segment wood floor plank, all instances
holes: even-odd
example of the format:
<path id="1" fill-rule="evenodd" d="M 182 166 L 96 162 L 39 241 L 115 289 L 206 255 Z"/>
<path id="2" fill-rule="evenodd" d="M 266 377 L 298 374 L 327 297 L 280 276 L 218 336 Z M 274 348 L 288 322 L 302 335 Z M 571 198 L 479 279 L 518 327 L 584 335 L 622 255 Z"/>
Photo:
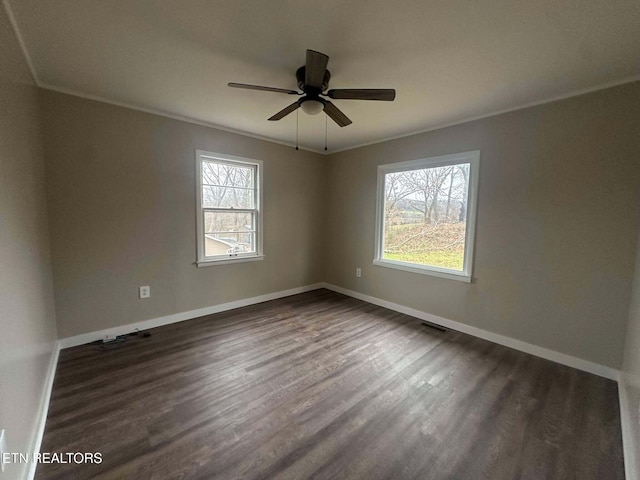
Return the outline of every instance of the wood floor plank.
<path id="1" fill-rule="evenodd" d="M 570 479 L 624 479 L 617 386 L 613 382 L 454 331 L 442 332 L 421 326 L 418 319 L 323 289 L 153 329 L 151 338 L 133 334 L 124 342 L 110 345 L 90 344 L 61 351 L 42 446 L 45 452 L 101 452 L 102 464 L 40 464 L 36 479 L 303 479 Z"/>

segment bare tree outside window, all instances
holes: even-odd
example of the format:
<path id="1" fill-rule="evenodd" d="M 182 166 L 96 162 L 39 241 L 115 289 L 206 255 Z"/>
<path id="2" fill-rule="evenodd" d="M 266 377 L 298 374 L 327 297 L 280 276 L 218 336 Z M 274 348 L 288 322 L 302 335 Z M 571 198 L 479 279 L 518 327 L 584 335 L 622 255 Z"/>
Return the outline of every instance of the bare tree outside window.
<path id="1" fill-rule="evenodd" d="M 258 254 L 258 196 L 257 183 L 258 165 L 242 160 L 210 157 L 200 154 L 199 158 L 200 172 L 200 201 L 199 236 L 202 247 L 201 254 L 203 259 L 218 259 Z"/>
<path id="2" fill-rule="evenodd" d="M 466 249 L 471 245 L 468 241 L 469 197 L 472 165 L 477 165 L 478 151 L 469 153 L 435 158 L 381 166 L 381 180 L 379 193 L 380 211 L 377 261 L 398 263 L 463 273 L 469 269 L 465 267 Z M 459 157 L 462 161 L 450 160 Z"/>

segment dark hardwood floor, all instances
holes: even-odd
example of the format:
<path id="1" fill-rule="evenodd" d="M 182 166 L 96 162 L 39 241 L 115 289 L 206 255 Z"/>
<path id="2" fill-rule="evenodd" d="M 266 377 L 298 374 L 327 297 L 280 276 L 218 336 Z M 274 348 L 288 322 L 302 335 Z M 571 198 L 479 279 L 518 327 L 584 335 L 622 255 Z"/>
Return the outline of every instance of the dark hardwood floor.
<path id="1" fill-rule="evenodd" d="M 316 291 L 150 330 L 152 337 L 135 336 L 120 344 L 79 346 L 61 352 L 41 451 L 46 452 L 101 452 L 102 464 L 41 464 L 36 479 L 160 479 L 183 478 L 214 479 L 580 479 L 624 479 L 617 385 L 611 381 L 453 331 L 444 333 L 420 325 L 420 320 L 325 290 Z"/>

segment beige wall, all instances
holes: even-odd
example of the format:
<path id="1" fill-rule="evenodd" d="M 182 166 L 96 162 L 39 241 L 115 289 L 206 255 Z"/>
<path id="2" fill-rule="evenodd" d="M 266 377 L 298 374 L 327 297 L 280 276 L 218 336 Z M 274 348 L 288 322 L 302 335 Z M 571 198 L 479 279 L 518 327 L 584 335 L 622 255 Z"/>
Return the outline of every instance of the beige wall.
<path id="1" fill-rule="evenodd" d="M 56 335 L 45 195 L 44 171 L 36 89 L 12 31 L 4 9 L 0 6 L 0 126 L 0 429 L 6 429 L 8 449 L 12 452 L 25 452 L 31 448 L 47 373 L 55 343 Z M 26 470 L 26 465 L 8 465 L 1 478 L 21 478 Z"/>
<path id="2" fill-rule="evenodd" d="M 325 186 L 324 158 L 316 154 L 188 123 L 49 91 L 41 91 L 55 289 L 59 336 L 66 337 L 315 283 L 323 280 L 321 256 Z M 264 160 L 264 261 L 196 268 L 195 149 Z M 139 285 L 151 286 L 151 299 L 138 300 Z"/>
<path id="3" fill-rule="evenodd" d="M 336 285 L 614 368 L 621 366 L 638 225 L 638 192 L 640 184 L 640 83 L 636 83 L 333 155 L 329 159 L 329 189 L 327 281 Z M 473 284 L 373 266 L 376 186 L 376 165 L 466 151 L 481 150 L 480 176 Z M 355 278 L 355 267 L 362 267 L 362 278 Z"/>

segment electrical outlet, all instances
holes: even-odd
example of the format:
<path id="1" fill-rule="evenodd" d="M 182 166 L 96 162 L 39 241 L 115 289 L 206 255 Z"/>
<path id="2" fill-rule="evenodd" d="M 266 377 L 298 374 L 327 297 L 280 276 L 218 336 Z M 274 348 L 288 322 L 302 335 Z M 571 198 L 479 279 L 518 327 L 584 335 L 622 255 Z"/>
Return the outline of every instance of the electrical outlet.
<path id="1" fill-rule="evenodd" d="M 362 272 L 360 267 L 357 267 L 356 270 L 356 277 L 360 277 L 362 276 Z"/>
<path id="2" fill-rule="evenodd" d="M 139 298 L 141 299 L 148 298 L 151 296 L 150 291 L 150 286 L 140 286 L 139 289 Z"/>

